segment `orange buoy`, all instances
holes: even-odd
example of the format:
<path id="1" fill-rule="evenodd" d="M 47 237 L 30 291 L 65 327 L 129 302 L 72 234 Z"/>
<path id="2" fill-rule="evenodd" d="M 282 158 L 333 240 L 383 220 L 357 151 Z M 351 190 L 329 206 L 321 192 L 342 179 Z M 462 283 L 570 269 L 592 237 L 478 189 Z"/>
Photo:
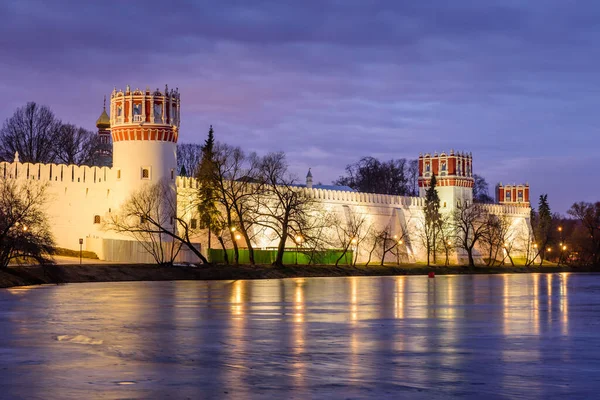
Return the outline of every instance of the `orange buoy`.
<path id="1" fill-rule="evenodd" d="M 435 278 L 435 273 L 432 271 L 428 273 L 428 277 L 431 278 Z"/>

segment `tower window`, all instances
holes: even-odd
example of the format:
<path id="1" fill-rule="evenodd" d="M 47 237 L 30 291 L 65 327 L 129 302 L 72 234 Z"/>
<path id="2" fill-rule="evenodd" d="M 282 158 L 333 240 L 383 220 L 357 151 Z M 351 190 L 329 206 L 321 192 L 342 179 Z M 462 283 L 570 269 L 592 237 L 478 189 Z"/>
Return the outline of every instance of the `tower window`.
<path id="1" fill-rule="evenodd" d="M 150 179 L 150 175 L 149 168 L 143 168 L 142 171 L 142 179 Z"/>
<path id="2" fill-rule="evenodd" d="M 171 176 L 172 181 L 174 178 L 174 169 L 172 169 L 170 170 Z"/>
<path id="3" fill-rule="evenodd" d="M 117 180 L 120 180 L 121 178 L 121 171 L 119 168 L 117 171 Z"/>
<path id="4" fill-rule="evenodd" d="M 190 224 L 191 229 L 196 229 L 197 227 L 197 220 L 195 219 L 191 219 Z"/>
<path id="5" fill-rule="evenodd" d="M 94 218 L 94 224 L 100 224 L 101 220 L 101 219 L 100 215 L 95 215 Z"/>

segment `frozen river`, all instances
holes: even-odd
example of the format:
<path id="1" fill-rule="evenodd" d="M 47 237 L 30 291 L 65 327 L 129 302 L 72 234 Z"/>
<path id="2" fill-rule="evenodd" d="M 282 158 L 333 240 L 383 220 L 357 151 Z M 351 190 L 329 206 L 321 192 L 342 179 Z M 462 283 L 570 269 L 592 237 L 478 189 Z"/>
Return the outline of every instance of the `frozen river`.
<path id="1" fill-rule="evenodd" d="M 90 283 L 0 290 L 0 398 L 57 399 L 128 398 L 228 398 L 235 399 L 258 398 L 288 399 L 331 398 L 392 398 L 433 399 L 459 396 L 476 399 L 512 398 L 566 399 L 597 398 L 600 388 L 600 275 L 583 274 L 442 276 L 430 280 L 425 277 L 385 277 L 319 278 L 251 281 Z"/>

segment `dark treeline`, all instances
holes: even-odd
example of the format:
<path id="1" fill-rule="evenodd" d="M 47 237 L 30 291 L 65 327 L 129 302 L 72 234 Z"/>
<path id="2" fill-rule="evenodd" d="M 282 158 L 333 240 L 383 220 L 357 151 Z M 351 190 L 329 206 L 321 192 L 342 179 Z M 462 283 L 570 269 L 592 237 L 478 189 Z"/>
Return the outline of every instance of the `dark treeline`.
<path id="1" fill-rule="evenodd" d="M 102 160 L 111 159 L 110 155 L 112 151 L 112 146 L 102 144 L 99 137 L 96 133 L 62 121 L 53 113 L 49 107 L 31 102 L 16 110 L 13 115 L 4 122 L 0 131 L 0 161 L 12 162 L 17 151 L 21 162 L 40 163 L 61 163 L 81 165 L 101 165 Z"/>

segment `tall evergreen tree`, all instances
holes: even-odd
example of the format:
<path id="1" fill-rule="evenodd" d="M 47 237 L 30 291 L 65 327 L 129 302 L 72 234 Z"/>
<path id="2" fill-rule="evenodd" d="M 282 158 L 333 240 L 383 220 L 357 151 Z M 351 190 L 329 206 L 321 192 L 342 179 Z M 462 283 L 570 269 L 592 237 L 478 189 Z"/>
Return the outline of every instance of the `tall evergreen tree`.
<path id="1" fill-rule="evenodd" d="M 215 187 L 215 165 L 213 148 L 215 142 L 213 129 L 211 124 L 207 138 L 202 148 L 202 157 L 198 171 L 197 176 L 199 183 L 199 203 L 198 207 L 200 227 L 204 229 L 208 229 L 208 248 L 211 249 L 211 234 L 215 229 L 218 224 L 219 218 L 219 212 L 216 206 Z"/>
<path id="2" fill-rule="evenodd" d="M 539 198 L 538 209 L 534 219 L 534 234 L 539 247 L 540 265 L 541 265 L 546 257 L 546 248 L 551 243 L 553 231 L 553 218 L 546 194 L 542 194 Z"/>
<path id="3" fill-rule="evenodd" d="M 440 199 L 436 189 L 437 180 L 434 173 L 430 181 L 430 185 L 426 192 L 424 210 L 424 236 L 427 254 L 427 265 L 430 265 L 430 255 L 433 254 L 433 261 L 436 262 L 436 253 L 437 233 L 441 216 L 439 211 L 440 207 Z"/>

